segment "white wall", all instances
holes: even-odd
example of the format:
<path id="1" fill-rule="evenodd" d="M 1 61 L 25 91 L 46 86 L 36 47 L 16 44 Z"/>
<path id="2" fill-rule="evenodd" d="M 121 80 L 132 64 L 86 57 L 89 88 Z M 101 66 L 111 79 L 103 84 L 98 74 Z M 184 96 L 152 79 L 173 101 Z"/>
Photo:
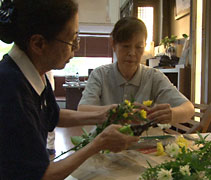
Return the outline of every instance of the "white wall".
<path id="1" fill-rule="evenodd" d="M 93 32 L 106 33 L 110 33 L 112 29 L 114 24 L 118 21 L 119 17 L 120 4 L 120 0 L 77 0 L 79 4 L 79 27 L 81 32 Z"/>
<path id="2" fill-rule="evenodd" d="M 107 0 L 78 0 L 79 6 L 79 22 L 82 23 L 104 23 L 108 22 L 107 19 L 107 9 L 106 11 L 107 4 Z"/>

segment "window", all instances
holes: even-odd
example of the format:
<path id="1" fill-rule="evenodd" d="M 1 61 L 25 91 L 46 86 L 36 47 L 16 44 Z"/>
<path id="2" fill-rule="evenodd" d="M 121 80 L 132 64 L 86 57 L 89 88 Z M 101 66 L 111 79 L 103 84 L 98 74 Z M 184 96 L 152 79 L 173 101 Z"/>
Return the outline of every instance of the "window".
<path id="1" fill-rule="evenodd" d="M 196 36 L 196 56 L 195 73 L 195 97 L 194 102 L 197 103 L 201 103 L 201 92 L 202 70 L 202 12 L 203 2 L 201 1 L 197 1 L 197 13 Z"/>
<path id="2" fill-rule="evenodd" d="M 7 44 L 1 41 L 0 42 L 0 60 L 2 60 L 3 56 L 4 55 L 9 52 L 9 51 L 11 48 L 13 44 Z"/>
<path id="3" fill-rule="evenodd" d="M 110 42 L 110 35 L 106 34 L 80 34 L 80 47 L 79 51 L 75 52 L 75 57 L 112 57 L 112 50 Z"/>
<path id="4" fill-rule="evenodd" d="M 81 35 L 80 50 L 74 54 L 76 55 L 74 56 L 79 56 L 71 59 L 69 63 L 66 65 L 64 69 L 60 70 L 53 70 L 53 74 L 57 76 L 64 76 L 68 74 L 70 75 L 74 75 L 78 72 L 80 77 L 81 76 L 88 76 L 88 69 L 94 69 L 99 66 L 112 63 L 112 58 L 113 54 L 109 39 L 111 37 L 108 35 Z M 0 41 L 0 60 L 2 59 L 3 55 L 7 53 L 11 48 L 13 44 L 6 44 Z"/>
<path id="5" fill-rule="evenodd" d="M 110 57 L 73 57 L 68 64 L 66 64 L 65 68 L 61 70 L 53 70 L 53 71 L 54 76 L 64 76 L 68 74 L 69 75 L 75 75 L 78 71 L 80 77 L 81 76 L 88 76 L 88 69 L 94 69 L 99 66 L 112 63 L 112 58 Z"/>
<path id="6" fill-rule="evenodd" d="M 88 76 L 88 69 L 94 69 L 99 66 L 112 63 L 112 60 L 113 54 L 110 42 L 110 35 L 106 34 L 80 34 L 80 47 L 79 51 L 75 52 L 75 57 L 71 59 L 69 63 L 66 65 L 64 69 L 60 70 L 54 70 L 53 73 L 56 77 L 57 76 L 74 75 L 78 72 L 80 77 L 81 76 Z"/>
<path id="7" fill-rule="evenodd" d="M 142 20 L 145 24 L 147 28 L 148 35 L 146 49 L 144 50 L 149 51 L 150 49 L 150 45 L 153 40 L 153 33 L 154 13 L 153 15 L 154 8 L 152 7 L 138 7 L 138 18 Z"/>

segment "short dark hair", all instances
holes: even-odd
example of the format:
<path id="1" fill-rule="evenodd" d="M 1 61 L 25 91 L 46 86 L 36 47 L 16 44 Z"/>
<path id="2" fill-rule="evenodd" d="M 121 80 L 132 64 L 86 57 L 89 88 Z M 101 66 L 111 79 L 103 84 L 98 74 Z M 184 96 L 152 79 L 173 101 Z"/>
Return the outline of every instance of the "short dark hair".
<path id="1" fill-rule="evenodd" d="M 78 4 L 73 0 L 13 0 L 12 5 L 14 9 L 11 16 L 11 23 L 3 23 L 5 24 L 0 23 L 0 39 L 6 43 L 10 43 L 15 42 L 21 49 L 25 51 L 29 42 L 30 37 L 34 34 L 39 34 L 46 38 L 47 40 L 51 40 L 55 38 L 63 29 L 68 20 L 74 17 L 78 11 Z"/>
<path id="2" fill-rule="evenodd" d="M 135 17 L 125 17 L 123 18 L 122 18 L 116 23 L 112 32 L 111 33 L 112 38 L 114 43 L 119 43 L 124 42 L 130 40 L 133 36 L 133 35 L 137 33 L 142 32 L 145 34 L 145 38 L 147 39 L 147 30 L 145 25 L 143 21 Z"/>

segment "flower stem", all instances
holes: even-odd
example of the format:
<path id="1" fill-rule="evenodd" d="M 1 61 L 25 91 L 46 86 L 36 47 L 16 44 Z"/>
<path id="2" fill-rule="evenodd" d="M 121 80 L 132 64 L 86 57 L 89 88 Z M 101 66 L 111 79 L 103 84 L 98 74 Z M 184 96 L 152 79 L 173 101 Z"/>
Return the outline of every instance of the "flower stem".
<path id="1" fill-rule="evenodd" d="M 52 159 L 51 161 L 55 161 L 53 160 L 57 159 L 67 153 L 74 150 L 74 151 L 83 143 L 78 144 L 77 146 L 75 146 L 72 148 L 66 151 L 61 153 L 61 154 Z"/>

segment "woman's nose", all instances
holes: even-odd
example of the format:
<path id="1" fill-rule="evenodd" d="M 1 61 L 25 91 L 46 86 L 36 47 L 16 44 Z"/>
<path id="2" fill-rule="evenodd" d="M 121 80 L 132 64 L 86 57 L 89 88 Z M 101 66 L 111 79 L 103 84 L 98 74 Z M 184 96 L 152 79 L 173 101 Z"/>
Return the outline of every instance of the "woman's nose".
<path id="1" fill-rule="evenodd" d="M 132 48 L 129 48 L 128 54 L 131 55 L 135 55 L 136 53 L 136 48 L 134 47 L 130 47 Z"/>

